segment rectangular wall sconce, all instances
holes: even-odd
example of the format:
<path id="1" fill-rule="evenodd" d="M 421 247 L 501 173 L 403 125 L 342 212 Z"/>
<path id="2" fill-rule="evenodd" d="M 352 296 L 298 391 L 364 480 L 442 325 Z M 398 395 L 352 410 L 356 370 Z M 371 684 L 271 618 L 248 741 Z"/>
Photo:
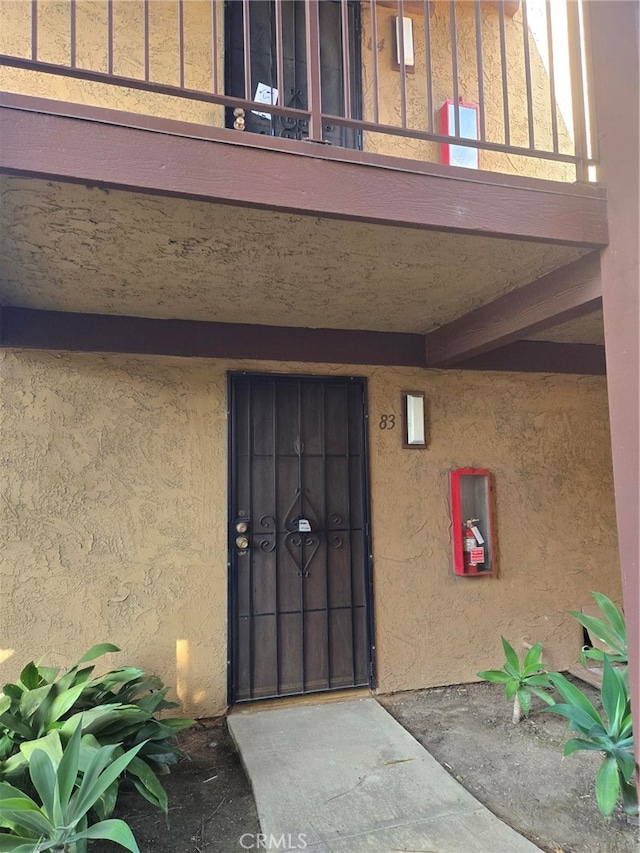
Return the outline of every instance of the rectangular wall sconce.
<path id="1" fill-rule="evenodd" d="M 408 448 L 426 448 L 426 424 L 425 395 L 421 392 L 409 392 L 402 392 L 403 436 L 403 447 Z"/>
<path id="2" fill-rule="evenodd" d="M 395 54 L 393 66 L 395 70 L 400 70 L 402 65 L 401 37 L 401 33 L 400 29 L 402 20 L 403 30 L 404 63 L 406 72 L 415 72 L 415 62 L 413 32 L 413 19 L 406 17 L 402 18 L 394 16 Z"/>

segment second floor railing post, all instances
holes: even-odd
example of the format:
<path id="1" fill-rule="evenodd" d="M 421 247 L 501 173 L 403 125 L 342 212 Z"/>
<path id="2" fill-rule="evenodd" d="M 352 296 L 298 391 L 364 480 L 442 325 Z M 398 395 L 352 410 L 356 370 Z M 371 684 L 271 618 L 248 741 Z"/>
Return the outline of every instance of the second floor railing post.
<path id="1" fill-rule="evenodd" d="M 310 114 L 309 127 L 309 141 L 322 142 L 321 74 L 320 57 L 319 0 L 305 0 L 306 24 L 307 83 L 308 110 Z"/>
<path id="2" fill-rule="evenodd" d="M 584 78 L 582 58 L 582 43 L 578 4 L 578 0 L 568 0 L 567 8 L 568 39 L 570 70 L 574 141 L 576 160 L 576 180 L 580 182 L 588 181 L 588 158 L 587 129 L 585 111 L 585 99 Z"/>

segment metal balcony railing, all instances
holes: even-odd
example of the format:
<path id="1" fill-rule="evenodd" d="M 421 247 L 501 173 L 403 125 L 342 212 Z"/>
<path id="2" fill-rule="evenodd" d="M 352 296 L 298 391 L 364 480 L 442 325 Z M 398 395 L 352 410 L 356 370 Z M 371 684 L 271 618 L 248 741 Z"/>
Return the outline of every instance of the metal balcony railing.
<path id="1" fill-rule="evenodd" d="M 374 158 L 392 156 L 568 180 L 588 181 L 597 162 L 597 140 L 591 101 L 588 5 L 576 0 L 361 0 L 55 0 L 31 0 L 30 4 L 4 4 L 0 32 L 0 66 L 4 66 L 1 88 L 58 99 L 85 102 L 81 88 L 56 87 L 52 81 L 62 78 L 108 85 L 136 95 L 135 112 L 145 112 L 145 92 L 212 107 L 205 120 L 236 139 L 240 133 L 260 133 L 266 146 L 281 137 L 362 150 Z M 27 86 L 25 71 L 35 72 Z M 150 115 L 163 115 L 155 106 Z"/>

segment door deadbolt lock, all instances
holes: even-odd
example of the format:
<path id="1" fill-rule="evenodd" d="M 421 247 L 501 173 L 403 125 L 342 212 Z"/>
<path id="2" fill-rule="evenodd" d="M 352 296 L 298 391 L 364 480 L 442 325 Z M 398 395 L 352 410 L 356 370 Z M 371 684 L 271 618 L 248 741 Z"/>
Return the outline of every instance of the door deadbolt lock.
<path id="1" fill-rule="evenodd" d="M 235 526 L 236 531 L 240 534 L 245 534 L 248 530 L 248 522 L 244 521 L 239 521 Z"/>
<path id="2" fill-rule="evenodd" d="M 249 545 L 249 539 L 245 536 L 238 536 L 235 541 L 236 547 L 240 550 L 244 550 L 248 549 Z"/>

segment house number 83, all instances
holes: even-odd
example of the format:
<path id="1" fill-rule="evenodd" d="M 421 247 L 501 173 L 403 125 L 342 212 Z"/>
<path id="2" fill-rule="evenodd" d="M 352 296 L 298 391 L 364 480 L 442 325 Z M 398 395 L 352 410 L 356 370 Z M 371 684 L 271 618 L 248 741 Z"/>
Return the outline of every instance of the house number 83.
<path id="1" fill-rule="evenodd" d="M 396 416 L 393 414 L 382 414 L 380 418 L 379 429 L 384 430 L 389 430 L 394 429 L 396 420 Z"/>

